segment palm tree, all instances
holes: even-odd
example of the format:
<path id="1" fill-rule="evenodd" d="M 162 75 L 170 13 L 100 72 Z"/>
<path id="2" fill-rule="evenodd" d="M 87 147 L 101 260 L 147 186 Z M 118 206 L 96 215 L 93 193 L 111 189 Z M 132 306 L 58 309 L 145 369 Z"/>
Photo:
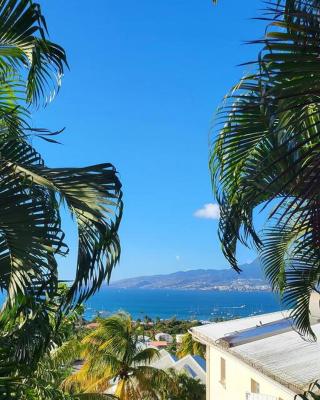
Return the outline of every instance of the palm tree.
<path id="1" fill-rule="evenodd" d="M 50 342 L 46 344 L 43 350 L 36 358 L 34 357 L 23 364 L 16 362 L 10 357 L 12 350 L 19 353 L 21 347 L 25 346 L 27 352 L 28 350 L 27 335 L 23 335 L 18 329 L 11 329 L 9 333 L 1 331 L 0 342 L 0 399 L 39 400 L 39 399 L 54 400 L 104 400 L 112 400 L 117 399 L 111 395 L 100 396 L 96 393 L 91 393 L 71 395 L 60 389 L 61 384 L 66 377 L 72 373 L 75 354 L 79 354 L 81 347 L 82 330 L 78 326 L 78 322 L 82 315 L 83 311 L 83 306 L 78 306 L 61 316 L 61 321 L 57 323 L 56 318 L 59 314 L 57 311 L 63 301 L 60 297 L 64 297 L 68 289 L 65 285 L 60 285 L 54 302 L 50 300 L 50 318 L 49 322 L 51 335 Z M 33 332 L 29 331 L 30 340 L 35 340 Z"/>
<path id="2" fill-rule="evenodd" d="M 30 300 L 38 305 L 43 303 L 43 296 L 55 296 L 58 284 L 58 276 L 56 255 L 66 255 L 68 250 L 61 227 L 60 206 L 65 205 L 77 224 L 79 240 L 76 277 L 66 297 L 66 304 L 79 303 L 97 290 L 105 278 L 109 278 L 113 267 L 119 259 L 120 247 L 117 232 L 122 212 L 121 187 L 115 168 L 109 163 L 82 168 L 48 168 L 41 156 L 30 143 L 30 136 L 37 136 L 54 143 L 56 133 L 33 128 L 29 123 L 32 106 L 38 106 L 42 103 L 51 100 L 58 89 L 67 62 L 64 50 L 58 45 L 47 40 L 47 27 L 39 5 L 29 0 L 8 0 L 0 2 L 0 177 L 0 255 L 0 290 L 7 292 L 7 303 L 12 308 L 16 305 L 22 313 L 24 308 L 29 313 Z"/>
<path id="3" fill-rule="evenodd" d="M 32 389 L 18 393 L 18 382 L 22 382 L 24 377 L 35 372 L 42 357 L 55 346 L 55 334 L 65 313 L 95 292 L 105 279 L 109 279 L 112 270 L 120 255 L 120 245 L 117 233 L 122 213 L 122 199 L 121 186 L 115 168 L 108 163 L 81 168 L 49 168 L 31 143 L 31 139 L 40 138 L 55 143 L 58 132 L 34 128 L 31 124 L 31 113 L 38 107 L 51 101 L 59 89 L 64 71 L 68 64 L 65 52 L 62 47 L 48 40 L 47 26 L 39 5 L 30 0 L 0 0 L 0 245 L 0 290 L 6 293 L 7 298 L 0 316 L 0 348 L 1 374 L 0 393 L 14 397 L 33 396 Z M 78 256 L 75 280 L 68 289 L 66 296 L 57 297 L 59 280 L 56 255 L 66 255 L 68 250 L 61 224 L 60 209 L 63 205 L 68 210 L 78 227 Z"/>
<path id="4" fill-rule="evenodd" d="M 160 386 L 159 391 L 159 399 L 164 400 L 205 400 L 206 396 L 206 389 L 205 385 L 201 383 L 198 379 L 194 379 L 183 372 L 179 373 L 173 369 L 169 369 L 167 372 L 171 380 L 170 385 L 166 385 Z"/>
<path id="5" fill-rule="evenodd" d="M 183 335 L 182 341 L 179 345 L 178 349 L 177 354 L 179 358 L 185 357 L 187 355 L 198 355 L 202 357 L 205 357 L 205 346 L 198 342 L 193 340 L 191 334 L 189 333 L 185 333 L 187 334 Z"/>
<path id="6" fill-rule="evenodd" d="M 173 400 L 206 400 L 206 389 L 205 385 L 198 380 L 191 377 L 183 373 L 176 376 L 176 389 L 173 393 L 169 393 L 168 399 Z"/>
<path id="7" fill-rule="evenodd" d="M 99 319 L 99 327 L 85 337 L 82 341 L 84 348 L 82 354 L 85 361 L 81 369 L 66 379 L 64 386 L 72 392 L 79 393 L 95 392 L 102 393 L 106 391 L 113 391 L 115 396 L 122 400 L 158 399 L 156 390 L 168 380 L 166 373 L 150 366 L 151 361 L 159 357 L 158 349 L 142 347 L 138 340 L 138 336 L 134 329 L 130 316 L 124 313 L 120 313 L 105 319 Z"/>
<path id="8" fill-rule="evenodd" d="M 239 270 L 236 253 L 238 241 L 248 246 L 252 241 L 260 252 L 263 265 L 274 290 L 281 293 L 283 301 L 294 309 L 292 314 L 296 327 L 304 334 L 312 334 L 309 315 L 309 300 L 311 291 L 318 290 L 320 271 L 320 187 L 319 183 L 320 111 L 319 95 L 320 91 L 319 59 L 320 37 L 319 3 L 313 0 L 289 0 L 270 3 L 265 17 L 269 22 L 264 38 L 254 42 L 261 45 L 262 49 L 256 62 L 251 64 L 256 68 L 253 73 L 244 77 L 228 96 L 218 113 L 219 128 L 218 135 L 213 144 L 210 163 L 214 192 L 221 209 L 219 233 L 225 255 L 234 269 Z M 265 226 L 261 233 L 256 231 L 254 214 L 259 210 L 269 210 Z"/>

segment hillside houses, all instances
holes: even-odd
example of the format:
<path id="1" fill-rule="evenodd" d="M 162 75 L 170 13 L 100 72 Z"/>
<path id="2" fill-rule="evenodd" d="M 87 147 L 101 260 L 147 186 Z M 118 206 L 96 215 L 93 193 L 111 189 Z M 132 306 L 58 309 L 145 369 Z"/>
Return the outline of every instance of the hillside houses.
<path id="1" fill-rule="evenodd" d="M 160 358 L 152 362 L 151 365 L 156 368 L 165 370 L 169 369 L 173 369 L 179 373 L 185 373 L 189 376 L 195 379 L 200 380 L 204 385 L 206 382 L 206 363 L 204 359 L 198 356 L 188 355 L 180 359 L 177 358 L 164 349 L 160 350 Z"/>

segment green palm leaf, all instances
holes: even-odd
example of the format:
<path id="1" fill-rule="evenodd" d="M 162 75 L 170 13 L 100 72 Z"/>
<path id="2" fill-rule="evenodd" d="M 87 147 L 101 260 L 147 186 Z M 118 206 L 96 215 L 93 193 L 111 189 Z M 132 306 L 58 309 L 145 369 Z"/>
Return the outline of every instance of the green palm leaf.
<path id="1" fill-rule="evenodd" d="M 256 63 L 256 72 L 244 78 L 227 97 L 218 115 L 222 125 L 213 146 L 210 163 L 215 194 L 221 209 L 221 219 L 219 225 L 219 235 L 223 245 L 223 251 L 233 267 L 238 270 L 236 255 L 237 242 L 250 245 L 251 239 L 261 253 L 266 272 L 274 289 L 280 291 L 285 302 L 292 307 L 295 323 L 300 332 L 312 335 L 308 308 L 310 293 L 319 285 L 319 250 L 320 240 L 319 183 L 320 151 L 319 132 L 320 124 L 319 101 L 320 86 L 319 59 L 320 28 L 317 3 L 311 0 L 298 1 L 290 0 L 270 3 L 266 15 L 269 24 L 264 38 L 255 42 L 264 46 Z M 267 222 L 267 226 L 261 234 L 255 231 L 253 216 L 256 209 L 273 207 Z"/>
<path id="2" fill-rule="evenodd" d="M 61 329 L 66 312 L 76 312 L 78 304 L 95 292 L 110 274 L 120 255 L 120 245 L 117 233 L 122 213 L 122 197 L 121 186 L 115 168 L 108 163 L 82 168 L 48 168 L 41 156 L 29 142 L 32 135 L 54 143 L 57 133 L 30 127 L 30 106 L 38 106 L 51 100 L 59 88 L 64 69 L 67 65 L 65 52 L 60 46 L 48 40 L 47 27 L 39 5 L 29 0 L 0 0 L 0 229 L 0 289 L 8 296 L 0 315 L 0 363 L 3 367 L 0 373 L 0 393 L 11 393 L 12 397 L 30 399 L 40 398 L 71 399 L 57 387 L 57 365 L 64 364 L 62 371 L 75 353 L 79 354 L 81 347 L 69 341 L 62 346 L 59 353 L 57 346 L 67 339 L 65 330 Z M 60 291 L 56 255 L 67 255 L 68 250 L 61 227 L 60 207 L 66 206 L 77 225 L 79 238 L 77 268 L 75 280 L 62 297 Z M 16 381 L 16 389 L 11 389 Z"/>
<path id="3" fill-rule="evenodd" d="M 49 101 L 60 86 L 60 80 L 64 70 L 64 65 L 67 64 L 65 52 L 60 46 L 51 42 L 45 37 L 46 33 L 46 24 L 39 5 L 28 0 L 11 0 L 0 2 L 0 69 L 5 70 L 12 69 L 18 72 L 22 66 L 27 66 L 29 70 L 28 74 L 26 96 L 28 102 L 35 104 L 39 104 L 42 99 Z"/>
<path id="4" fill-rule="evenodd" d="M 83 338 L 82 342 L 85 349 L 82 354 L 85 361 L 81 369 L 66 379 L 63 386 L 71 391 L 87 393 L 95 391 L 99 392 L 107 390 L 112 384 L 115 385 L 115 394 L 120 400 L 157 399 L 161 385 L 167 385 L 171 382 L 171 378 L 163 371 L 150 366 L 150 362 L 159 356 L 158 350 L 149 348 L 142 348 L 138 341 L 130 316 L 124 313 L 120 313 L 108 318 L 98 320 L 99 326 Z"/>

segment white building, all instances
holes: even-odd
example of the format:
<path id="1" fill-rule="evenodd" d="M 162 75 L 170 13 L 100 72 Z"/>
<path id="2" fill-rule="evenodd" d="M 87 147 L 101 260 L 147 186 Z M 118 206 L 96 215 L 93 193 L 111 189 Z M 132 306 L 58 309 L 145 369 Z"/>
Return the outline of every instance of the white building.
<path id="1" fill-rule="evenodd" d="M 185 373 L 192 378 L 200 380 L 203 384 L 206 384 L 206 362 L 202 357 L 195 355 L 188 355 L 176 361 L 175 365 L 172 367 L 179 373 Z"/>
<path id="2" fill-rule="evenodd" d="M 158 341 L 166 341 L 168 343 L 173 343 L 173 339 L 172 335 L 168 334 L 169 333 L 160 332 L 155 335 L 155 340 Z"/>
<path id="3" fill-rule="evenodd" d="M 138 335 L 137 339 L 139 340 L 137 341 L 144 342 L 150 342 L 151 340 L 151 338 L 149 336 L 145 335 Z"/>
<path id="4" fill-rule="evenodd" d="M 317 342 L 309 342 L 300 337 L 298 333 L 293 331 L 288 311 L 268 314 L 200 326 L 189 329 L 195 339 L 207 346 L 206 360 L 207 366 L 207 400 L 293 400 L 295 396 L 307 390 L 310 384 L 320 378 L 320 323 L 316 319 L 312 329 L 319 338 Z"/>
<path id="5" fill-rule="evenodd" d="M 164 350 L 160 350 L 160 358 L 152 362 L 151 365 L 156 368 L 165 370 L 168 369 L 173 369 L 180 373 L 185 373 L 192 378 L 200 380 L 204 384 L 206 384 L 206 363 L 204 359 L 198 356 L 188 355 L 180 359 L 178 359 L 167 351 L 163 349 Z"/>
<path id="6" fill-rule="evenodd" d="M 177 360 L 177 359 L 174 355 L 170 354 L 167 350 L 163 349 L 159 351 L 159 354 L 161 356 L 153 361 L 152 361 L 151 365 L 156 368 L 165 370 L 173 367 Z"/>

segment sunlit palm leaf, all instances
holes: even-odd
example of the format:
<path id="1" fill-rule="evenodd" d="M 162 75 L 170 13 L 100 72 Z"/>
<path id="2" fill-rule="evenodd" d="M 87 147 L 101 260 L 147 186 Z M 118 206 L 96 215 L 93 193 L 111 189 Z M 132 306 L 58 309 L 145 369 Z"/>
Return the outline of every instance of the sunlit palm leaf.
<path id="1" fill-rule="evenodd" d="M 64 387 L 70 390 L 77 390 L 83 392 L 103 391 L 112 386 L 115 386 L 115 395 L 122 400 L 154 399 L 158 399 L 157 395 L 160 385 L 168 384 L 170 377 L 163 371 L 150 366 L 150 362 L 160 356 L 158 350 L 149 348 L 143 349 L 139 343 L 130 316 L 121 313 L 105 319 L 98 319 L 99 326 L 92 332 L 85 336 L 82 342 L 84 346 L 83 357 L 85 361 L 81 369 L 66 379 Z"/>
<path id="2" fill-rule="evenodd" d="M 9 67 L 19 72 L 21 66 L 27 66 L 29 70 L 28 74 L 26 96 L 29 102 L 35 104 L 39 104 L 41 100 L 48 101 L 51 99 L 60 84 L 60 80 L 67 62 L 64 50 L 59 46 L 47 40 L 45 36 L 46 32 L 46 24 L 39 5 L 28 0 L 2 0 L 0 3 L 0 69 L 5 70 Z"/>
<path id="3" fill-rule="evenodd" d="M 71 397 L 75 400 L 117 400 L 118 398 L 118 397 L 111 395 L 107 394 L 89 393 L 81 393 L 73 396 Z"/>

